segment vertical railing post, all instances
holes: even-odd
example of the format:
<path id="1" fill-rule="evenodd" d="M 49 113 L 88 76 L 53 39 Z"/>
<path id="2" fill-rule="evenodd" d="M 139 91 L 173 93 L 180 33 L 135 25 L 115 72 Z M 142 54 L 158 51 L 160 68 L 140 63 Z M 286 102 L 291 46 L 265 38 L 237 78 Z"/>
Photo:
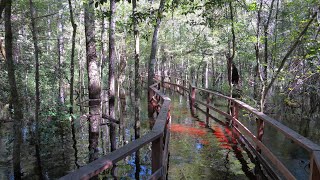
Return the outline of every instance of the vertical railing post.
<path id="1" fill-rule="evenodd" d="M 231 99 L 232 111 L 232 121 L 231 119 L 232 127 L 235 140 L 237 138 L 239 138 L 239 134 L 237 130 L 235 129 L 238 128 L 238 126 L 236 122 L 236 119 L 238 122 L 239 118 L 239 104 L 236 102 L 232 100 Z"/>
<path id="2" fill-rule="evenodd" d="M 320 178 L 320 151 L 313 151 L 312 156 L 311 154 L 310 169 L 310 178 L 308 179 L 313 180 L 319 180 Z"/>
<path id="3" fill-rule="evenodd" d="M 239 107 L 238 103 L 237 103 L 233 101 L 232 102 L 232 106 L 233 110 L 232 111 L 232 115 L 234 119 L 239 120 Z M 235 124 L 234 121 L 233 123 Z"/>
<path id="4" fill-rule="evenodd" d="M 149 118 L 153 117 L 154 109 L 152 102 L 153 95 L 153 91 L 149 86 L 148 89 L 148 116 Z"/>
<path id="5" fill-rule="evenodd" d="M 209 127 L 209 116 L 210 110 L 208 106 L 206 108 L 206 127 Z M 209 105 L 211 103 L 210 94 L 208 91 L 207 96 L 207 105 Z"/>
<path id="6" fill-rule="evenodd" d="M 196 91 L 195 87 L 193 87 L 190 83 L 189 90 L 190 88 L 189 99 L 191 114 L 193 116 L 195 116 L 195 106 L 194 108 L 195 102 Z"/>
<path id="7" fill-rule="evenodd" d="M 256 120 L 257 124 L 257 139 L 260 141 L 262 141 L 262 139 L 264 132 L 264 121 L 261 119 L 257 118 Z M 261 153 L 261 150 L 257 145 L 256 150 Z"/>
<path id="8" fill-rule="evenodd" d="M 163 134 L 161 137 L 157 139 L 152 142 L 152 153 L 151 157 L 152 159 L 152 173 L 155 173 L 158 169 L 162 167 L 163 159 Z"/>

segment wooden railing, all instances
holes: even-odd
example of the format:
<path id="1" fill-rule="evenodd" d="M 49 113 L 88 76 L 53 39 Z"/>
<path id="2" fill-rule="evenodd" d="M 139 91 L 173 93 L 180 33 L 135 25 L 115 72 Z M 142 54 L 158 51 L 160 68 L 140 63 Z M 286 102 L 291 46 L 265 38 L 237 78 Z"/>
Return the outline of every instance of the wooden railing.
<path id="1" fill-rule="evenodd" d="M 262 159 L 267 158 L 278 171 L 287 179 L 296 179 L 293 175 L 288 169 L 268 148 L 262 141 L 262 137 L 264 133 L 264 123 L 265 123 L 271 126 L 286 137 L 294 142 L 309 152 L 310 160 L 310 180 L 320 180 L 320 146 L 316 144 L 274 119 L 259 111 L 247 104 L 243 102 L 233 98 L 220 94 L 220 93 L 201 88 L 196 87 L 191 84 L 183 79 L 175 77 L 170 77 L 170 82 L 166 82 L 164 83 L 170 86 L 175 86 L 181 89 L 175 89 L 180 93 L 189 92 L 189 96 L 190 108 L 192 114 L 195 115 L 195 105 L 200 104 L 206 107 L 206 112 L 208 116 L 210 110 L 212 110 L 231 120 L 231 124 L 234 130 L 239 133 L 239 135 L 244 137 L 249 138 L 254 142 L 255 146 L 255 154 L 263 158 Z M 254 115 L 257 121 L 257 134 L 255 135 L 244 125 L 239 121 L 239 110 L 243 110 Z M 217 98 L 226 100 L 231 106 L 230 111 L 226 112 L 210 104 L 210 96 Z M 196 99 L 197 92 L 203 92 L 207 94 L 206 102 Z M 273 178 L 280 178 L 276 173 Z M 246 141 L 247 144 L 251 142 Z M 188 83 L 189 87 L 186 87 Z M 207 125 L 208 123 L 208 117 L 207 119 Z"/>
<path id="2" fill-rule="evenodd" d="M 146 134 L 140 138 L 135 140 L 120 148 L 80 168 L 61 178 L 61 180 L 75 180 L 82 179 L 80 180 L 89 179 L 97 175 L 105 170 L 110 168 L 114 165 L 119 161 L 132 154 L 151 142 L 152 144 L 152 163 L 152 173 L 150 179 L 166 179 L 168 158 L 168 151 L 170 135 L 170 128 L 167 126 L 170 126 L 170 105 L 171 101 L 170 98 L 165 95 L 157 89 L 159 82 L 158 82 L 149 87 L 151 91 L 153 91 L 161 104 L 161 108 L 156 118 L 155 123 L 151 131 Z"/>

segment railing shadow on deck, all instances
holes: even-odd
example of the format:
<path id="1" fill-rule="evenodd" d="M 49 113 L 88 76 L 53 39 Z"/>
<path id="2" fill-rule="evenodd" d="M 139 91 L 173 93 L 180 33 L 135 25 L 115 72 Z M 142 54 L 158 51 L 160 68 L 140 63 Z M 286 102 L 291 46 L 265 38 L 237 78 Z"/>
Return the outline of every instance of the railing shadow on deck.
<path id="1" fill-rule="evenodd" d="M 265 159 L 266 157 L 271 162 L 274 168 L 282 174 L 279 177 L 275 172 L 270 172 L 273 179 L 281 179 L 281 177 L 288 179 L 296 179 L 288 169 L 270 150 L 263 142 L 262 139 L 264 132 L 264 123 L 269 125 L 289 139 L 301 147 L 308 151 L 310 159 L 310 169 L 309 180 L 320 180 L 320 146 L 314 143 L 278 121 L 270 117 L 247 104 L 234 98 L 229 97 L 217 92 L 193 86 L 190 82 L 180 78 L 170 76 L 172 77 L 166 77 L 169 81 L 164 82 L 163 87 L 169 86 L 173 86 L 173 89 L 183 95 L 189 94 L 189 99 L 191 114 L 195 116 L 195 108 L 196 104 L 200 104 L 206 107 L 206 113 L 207 115 L 206 124 L 208 124 L 208 117 L 213 115 L 209 114 L 211 109 L 230 120 L 230 124 L 237 135 L 237 137 L 241 137 L 253 152 L 261 162 L 263 165 L 270 166 L 267 168 L 272 168 Z M 239 112 L 241 109 L 254 115 L 257 120 L 257 134 L 255 135 L 244 125 L 239 120 Z M 212 98 L 218 98 L 226 100 L 231 106 L 229 112 L 225 112 L 210 104 Z M 196 99 L 197 92 L 203 92 L 207 94 L 206 102 Z M 247 140 L 248 137 L 254 143 L 255 147 Z"/>
<path id="2" fill-rule="evenodd" d="M 151 152 L 152 166 L 152 174 L 148 179 L 166 179 L 169 149 L 170 130 L 169 126 L 171 121 L 170 110 L 171 99 L 161 92 L 157 88 L 160 82 L 156 82 L 156 83 L 150 86 L 149 90 L 153 91 L 155 95 L 161 104 L 161 108 L 158 113 L 152 130 L 140 138 L 135 140 L 116 150 L 70 173 L 65 176 L 60 178 L 60 180 L 75 180 L 79 179 L 83 180 L 92 178 L 105 170 L 111 168 L 119 161 L 124 159 L 128 156 L 137 151 L 143 147 L 151 142 L 152 144 Z"/>

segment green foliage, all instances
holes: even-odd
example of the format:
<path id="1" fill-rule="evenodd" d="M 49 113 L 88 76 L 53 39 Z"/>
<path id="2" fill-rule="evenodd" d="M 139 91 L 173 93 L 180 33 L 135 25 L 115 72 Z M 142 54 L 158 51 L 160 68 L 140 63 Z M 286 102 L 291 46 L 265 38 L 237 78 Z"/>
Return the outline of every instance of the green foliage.
<path id="1" fill-rule="evenodd" d="M 257 9 L 257 3 L 255 2 L 251 3 L 248 5 L 248 10 L 251 11 L 256 11 Z"/>

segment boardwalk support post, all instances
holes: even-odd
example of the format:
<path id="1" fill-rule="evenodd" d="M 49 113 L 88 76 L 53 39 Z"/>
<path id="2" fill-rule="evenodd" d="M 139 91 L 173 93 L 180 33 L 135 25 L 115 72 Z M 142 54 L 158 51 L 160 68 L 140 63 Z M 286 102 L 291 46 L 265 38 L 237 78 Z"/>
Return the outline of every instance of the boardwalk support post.
<path id="1" fill-rule="evenodd" d="M 264 121 L 262 119 L 258 118 L 256 119 L 257 125 L 257 139 L 260 141 L 262 141 L 262 139 L 264 132 Z M 261 153 L 261 149 L 260 149 L 257 145 L 256 150 Z"/>
<path id="2" fill-rule="evenodd" d="M 312 180 L 316 180 L 320 179 L 320 151 L 313 151 L 312 156 L 311 154 L 310 169 L 311 171 L 310 178 L 308 179 Z"/>
<path id="3" fill-rule="evenodd" d="M 195 104 L 195 100 L 196 92 L 195 86 L 194 88 L 190 83 L 190 85 L 189 89 L 190 87 L 189 99 L 191 114 L 193 116 L 195 116 L 195 106 L 194 108 Z"/>
<path id="4" fill-rule="evenodd" d="M 163 153 L 163 134 L 161 137 L 156 140 L 152 142 L 152 157 L 151 155 L 152 161 L 152 174 L 156 172 L 156 171 L 162 167 Z"/>
<path id="5" fill-rule="evenodd" d="M 209 116 L 210 110 L 208 106 L 207 105 L 206 112 L 206 127 L 209 127 Z M 210 102 L 211 104 L 210 93 L 207 93 L 207 103 L 209 106 Z"/>
<path id="6" fill-rule="evenodd" d="M 239 106 L 236 102 L 232 102 L 232 109 L 233 107 L 232 114 L 233 119 L 234 118 L 233 120 L 234 122 L 234 119 L 239 120 Z M 237 123 L 233 122 L 234 125 Z"/>

